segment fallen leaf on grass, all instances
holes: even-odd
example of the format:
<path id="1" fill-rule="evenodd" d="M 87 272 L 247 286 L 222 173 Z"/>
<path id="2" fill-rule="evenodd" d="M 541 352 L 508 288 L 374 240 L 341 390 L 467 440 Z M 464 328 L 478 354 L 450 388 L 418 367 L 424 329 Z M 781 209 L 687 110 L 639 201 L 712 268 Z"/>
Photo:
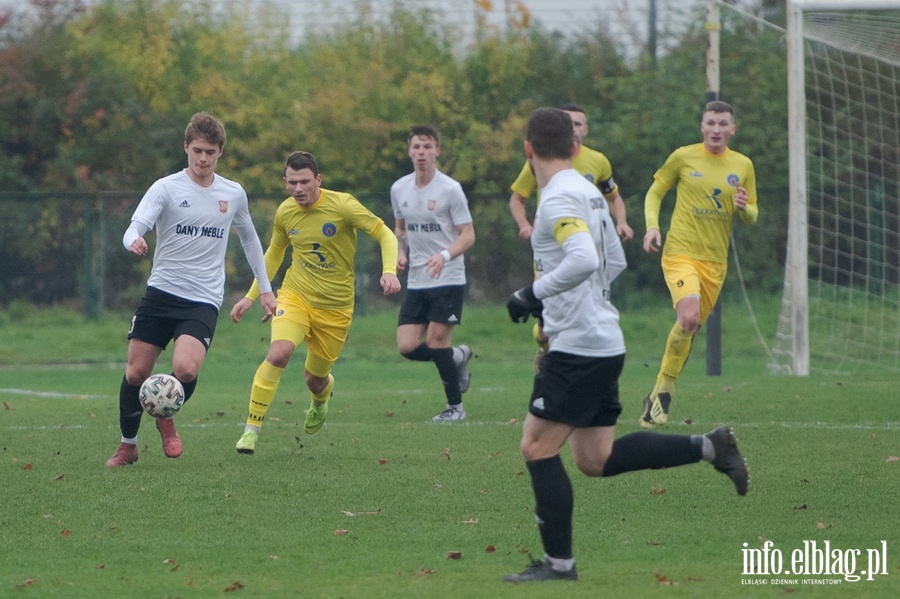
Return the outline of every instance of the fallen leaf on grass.
<path id="1" fill-rule="evenodd" d="M 894 462 L 900 461 L 900 457 L 896 456 L 889 456 L 885 461 L 889 463 Z"/>
<path id="2" fill-rule="evenodd" d="M 449 559 L 458 560 L 462 558 L 462 554 L 460 551 L 450 550 L 452 551 L 447 551 L 446 556 Z"/>
<path id="3" fill-rule="evenodd" d="M 17 585 L 17 588 L 22 589 L 22 588 L 26 588 L 34 583 L 36 579 L 34 578 L 27 578 L 22 582 Z"/>
<path id="4" fill-rule="evenodd" d="M 451 459 L 451 456 L 450 449 L 445 447 L 441 455 L 449 460 Z"/>
<path id="5" fill-rule="evenodd" d="M 471 516 L 466 520 L 462 522 L 465 524 L 477 524 L 478 522 L 478 518 L 474 518 Z"/>
<path id="6" fill-rule="evenodd" d="M 231 592 L 242 589 L 246 586 L 239 581 L 235 581 L 230 585 L 224 588 L 224 592 Z"/>
<path id="7" fill-rule="evenodd" d="M 378 460 L 378 464 L 381 465 L 386 465 L 388 462 L 389 461 L 385 458 L 379 458 Z"/>
<path id="8" fill-rule="evenodd" d="M 60 534 L 63 537 L 67 537 L 71 535 L 71 531 L 68 529 L 63 529 Z"/>
<path id="9" fill-rule="evenodd" d="M 657 572 L 655 575 L 659 583 L 660 584 L 666 586 L 671 586 L 675 583 Z"/>
<path id="10" fill-rule="evenodd" d="M 339 536 L 347 535 L 349 532 L 349 530 L 343 529 L 338 529 L 334 531 L 334 535 Z"/>
<path id="11" fill-rule="evenodd" d="M 29 470 L 33 469 L 33 465 L 31 463 L 27 463 L 22 466 L 23 471 L 24 470 Z"/>
<path id="12" fill-rule="evenodd" d="M 53 479 L 53 480 L 57 481 L 63 479 L 65 475 L 64 474 L 60 474 Z"/>
<path id="13" fill-rule="evenodd" d="M 515 418 L 511 418 L 510 420 L 509 418 L 508 424 L 515 424 L 517 423 L 517 419 Z"/>
<path id="14" fill-rule="evenodd" d="M 361 516 L 372 515 L 379 515 L 383 510 L 379 508 L 378 510 L 372 511 L 358 512 L 346 511 L 342 511 L 343 514 L 349 517 Z"/>
<path id="15" fill-rule="evenodd" d="M 492 553 L 496 551 L 496 547 L 493 544 L 486 546 L 485 551 L 487 553 Z"/>
<path id="16" fill-rule="evenodd" d="M 3 403 L 4 409 L 9 410 L 11 411 L 12 409 L 8 403 L 4 401 Z M 32 580 L 33 582 L 33 579 L 29 579 L 27 580 Z"/>
<path id="17" fill-rule="evenodd" d="M 412 574 L 414 576 L 426 576 L 435 573 L 435 570 L 429 569 L 424 567 L 417 571 Z"/>
<path id="18" fill-rule="evenodd" d="M 99 570 L 105 569 L 105 564 L 96 564 L 95 568 Z"/>
<path id="19" fill-rule="evenodd" d="M 665 494 L 667 490 L 664 488 L 655 488 L 651 490 L 651 494 L 659 496 Z"/>
<path id="20" fill-rule="evenodd" d="M 794 509 L 797 510 L 806 510 L 808 509 L 808 505 L 806 504 L 801 504 L 803 505 L 795 506 Z"/>
<path id="21" fill-rule="evenodd" d="M 385 416 L 389 418 L 392 417 L 393 417 L 394 413 L 391 411 L 387 411 L 385 414 Z"/>
<path id="22" fill-rule="evenodd" d="M 819 522 L 816 524 L 816 528 L 822 530 L 829 528 L 830 528 L 830 525 L 827 525 L 821 522 Z"/>

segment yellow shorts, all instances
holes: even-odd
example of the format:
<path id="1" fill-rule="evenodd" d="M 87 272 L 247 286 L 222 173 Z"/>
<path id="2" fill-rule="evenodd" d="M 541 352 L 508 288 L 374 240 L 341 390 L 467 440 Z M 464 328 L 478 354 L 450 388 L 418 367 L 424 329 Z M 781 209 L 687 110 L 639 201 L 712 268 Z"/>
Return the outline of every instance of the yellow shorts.
<path id="1" fill-rule="evenodd" d="M 304 367 L 315 376 L 326 377 L 337 360 L 346 341 L 353 314 L 352 308 L 340 310 L 315 308 L 306 303 L 298 294 L 282 289 L 278 294 L 276 313 L 272 320 L 271 341 L 286 340 L 297 346 L 304 342 L 309 346 Z"/>
<path id="2" fill-rule="evenodd" d="M 682 255 L 669 255 L 663 254 L 661 261 L 664 277 L 672 298 L 673 305 L 677 310 L 677 305 L 680 300 L 691 296 L 700 298 L 700 323 L 702 324 L 713 310 L 724 282 L 727 270 L 727 263 L 721 263 L 699 260 Z"/>

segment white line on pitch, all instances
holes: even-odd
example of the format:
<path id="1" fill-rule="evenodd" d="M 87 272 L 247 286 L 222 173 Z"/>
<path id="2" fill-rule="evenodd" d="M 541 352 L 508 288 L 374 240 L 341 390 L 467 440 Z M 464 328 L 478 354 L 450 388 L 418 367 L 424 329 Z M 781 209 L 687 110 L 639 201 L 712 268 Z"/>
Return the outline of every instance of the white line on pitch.
<path id="1" fill-rule="evenodd" d="M 107 399 L 115 396 L 105 395 L 84 394 L 72 393 L 64 393 L 45 391 L 39 391 L 23 389 L 0 388 L 0 394 L 21 395 L 28 395 L 40 397 L 72 399 Z"/>

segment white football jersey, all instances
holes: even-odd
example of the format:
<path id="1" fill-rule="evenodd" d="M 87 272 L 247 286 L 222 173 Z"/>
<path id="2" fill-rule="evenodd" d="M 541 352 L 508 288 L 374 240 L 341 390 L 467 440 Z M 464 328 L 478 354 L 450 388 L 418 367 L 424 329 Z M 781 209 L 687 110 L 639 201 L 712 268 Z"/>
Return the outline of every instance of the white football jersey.
<path id="1" fill-rule="evenodd" d="M 416 186 L 415 173 L 411 173 L 397 180 L 391 187 L 391 200 L 394 217 L 405 221 L 408 243 L 409 271 L 407 285 L 409 289 L 423 289 L 449 285 L 462 285 L 466 283 L 464 255 L 457 256 L 444 265 L 441 275 L 435 279 L 426 272 L 425 264 L 430 257 L 448 248 L 459 237 L 455 227 L 473 222 L 466 197 L 459 183 L 438 170 L 431 182 L 423 188 Z"/>
<path id="2" fill-rule="evenodd" d="M 240 238 L 246 254 L 248 245 L 255 241 L 262 259 L 261 244 L 250 217 L 247 195 L 240 184 L 216 174 L 210 187 L 201 187 L 191 180 L 187 172 L 183 170 L 156 181 L 143 196 L 131 220 L 156 229 L 156 245 L 148 285 L 184 299 L 212 304 L 219 308 L 223 302 L 225 278 L 225 259 L 230 229 L 234 227 Z M 251 261 L 254 273 L 258 274 L 261 265 L 262 280 L 267 282 L 264 263 L 256 264 Z"/>
<path id="3" fill-rule="evenodd" d="M 608 270 L 607 255 L 621 253 L 621 246 L 609 216 L 607 204 L 599 190 L 573 169 L 567 169 L 554 175 L 542 191 L 531 239 L 537 280 L 557 269 L 567 254 L 555 234 L 557 221 L 564 218 L 578 219 L 586 223 L 601 265 L 584 280 L 561 292 L 543 299 L 544 332 L 550 338 L 550 349 L 582 356 L 607 357 L 625 354 L 624 336 L 619 326 L 619 313 L 610 301 L 610 274 Z"/>

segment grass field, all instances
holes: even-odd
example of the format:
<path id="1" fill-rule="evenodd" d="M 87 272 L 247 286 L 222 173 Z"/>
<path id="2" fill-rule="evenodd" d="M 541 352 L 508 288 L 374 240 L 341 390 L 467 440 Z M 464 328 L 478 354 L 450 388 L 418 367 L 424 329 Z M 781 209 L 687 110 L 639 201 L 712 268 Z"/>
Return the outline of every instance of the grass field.
<path id="1" fill-rule="evenodd" d="M 441 598 L 614 597 L 900 597 L 900 541 L 897 504 L 900 470 L 900 401 L 895 373 L 874 371 L 793 378 L 765 375 L 765 353 L 740 306 L 725 310 L 723 376 L 706 376 L 702 335 L 680 382 L 667 432 L 702 433 L 721 423 L 733 424 L 752 473 L 750 494 L 738 498 L 728 479 L 704 464 L 597 480 L 576 473 L 564 452 L 575 489 L 575 554 L 582 579 L 578 583 L 506 584 L 501 576 L 525 568 L 528 553 L 541 556 L 530 484 L 517 449 L 532 373 L 529 327 L 509 323 L 502 308 L 470 308 L 454 339 L 474 347 L 472 387 L 464 398 L 469 418 L 464 424 L 436 425 L 429 420 L 444 404 L 434 366 L 403 361 L 394 351 L 395 310 L 357 316 L 343 357 L 335 369 L 337 384 L 328 423 L 317 435 L 305 435 L 300 424 L 308 402 L 299 358 L 288 369 L 253 456 L 238 455 L 233 447 L 241 433 L 251 378 L 268 345 L 268 327 L 250 319 L 237 326 L 223 319 L 195 395 L 176 420 L 186 449 L 181 459 L 165 459 L 153 424 L 145 418 L 140 437 L 140 461 L 128 468 L 106 469 L 103 465 L 118 443 L 117 398 L 129 315 L 107 316 L 90 323 L 66 312 L 44 311 L 0 318 L 0 531 L 0 597 L 106 598 L 207 597 Z M 622 315 L 630 352 L 620 386 L 624 412 L 618 434 L 636 430 L 641 398 L 652 384 L 672 312 L 661 307 Z M 872 580 L 848 581 L 839 575 L 746 575 L 745 550 L 761 550 L 771 540 L 766 563 L 790 570 L 793 552 L 828 543 L 831 569 L 858 573 L 869 568 L 867 549 L 885 560 Z M 168 372 L 170 353 L 165 352 L 157 370 Z M 760 322 L 774 322 L 775 303 Z"/>

